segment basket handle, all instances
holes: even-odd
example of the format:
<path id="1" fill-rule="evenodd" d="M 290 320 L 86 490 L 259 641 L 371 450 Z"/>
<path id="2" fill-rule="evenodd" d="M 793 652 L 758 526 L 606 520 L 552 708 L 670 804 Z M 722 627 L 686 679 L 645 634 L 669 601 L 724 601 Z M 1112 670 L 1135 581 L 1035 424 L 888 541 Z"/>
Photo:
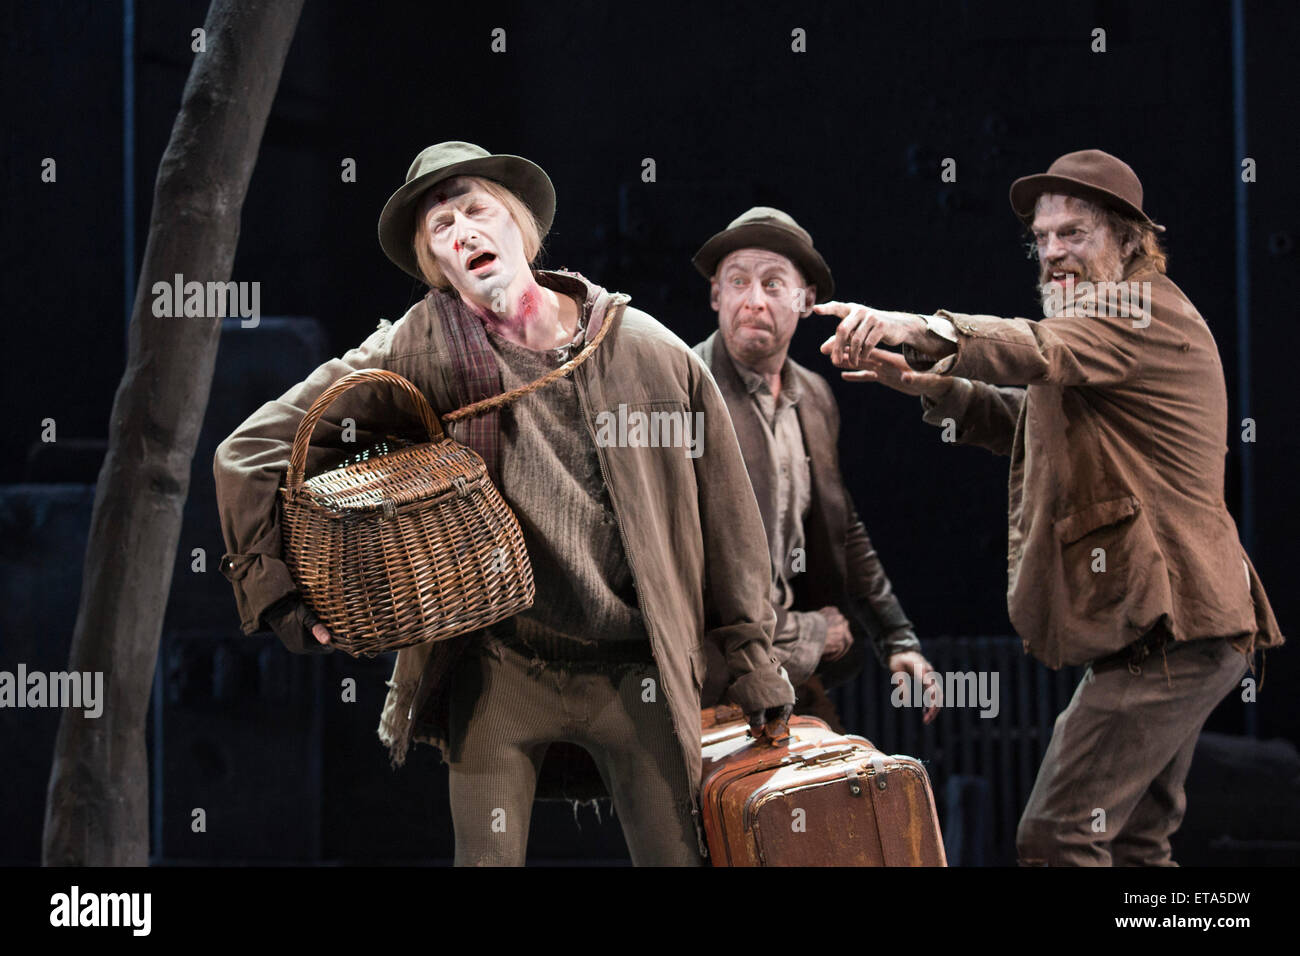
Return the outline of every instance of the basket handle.
<path id="1" fill-rule="evenodd" d="M 317 424 L 330 405 L 345 392 L 360 384 L 378 382 L 390 384 L 407 393 L 414 401 L 422 423 L 431 441 L 436 441 L 444 437 L 443 429 L 427 400 L 417 387 L 404 377 L 384 369 L 370 368 L 353 372 L 335 382 L 318 397 L 298 425 L 293 442 L 286 482 L 290 494 L 296 494 L 302 483 L 310 440 Z"/>

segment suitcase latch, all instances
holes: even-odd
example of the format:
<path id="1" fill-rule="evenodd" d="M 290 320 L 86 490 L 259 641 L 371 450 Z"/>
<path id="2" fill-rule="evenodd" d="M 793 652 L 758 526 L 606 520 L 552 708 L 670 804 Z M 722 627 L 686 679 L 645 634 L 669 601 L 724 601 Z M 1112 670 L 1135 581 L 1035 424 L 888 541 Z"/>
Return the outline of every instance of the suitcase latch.
<path id="1" fill-rule="evenodd" d="M 860 778 L 854 771 L 852 767 L 845 769 L 845 774 L 848 780 L 849 789 L 852 796 L 857 797 L 861 796 L 863 792 Z"/>
<path id="2" fill-rule="evenodd" d="M 883 791 L 887 789 L 887 776 L 883 757 L 877 755 L 872 757 L 870 761 L 874 775 L 876 779 L 876 786 Z"/>

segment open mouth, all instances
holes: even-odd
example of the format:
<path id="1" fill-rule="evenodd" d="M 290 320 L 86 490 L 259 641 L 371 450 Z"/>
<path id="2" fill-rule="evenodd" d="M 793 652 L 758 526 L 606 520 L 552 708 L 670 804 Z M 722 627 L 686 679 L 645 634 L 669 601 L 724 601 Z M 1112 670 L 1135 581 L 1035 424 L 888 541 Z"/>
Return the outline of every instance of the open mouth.
<path id="1" fill-rule="evenodd" d="M 1064 285 L 1068 283 L 1076 281 L 1077 275 L 1072 271 L 1052 271 L 1049 276 L 1049 282 L 1055 282 Z"/>
<path id="2" fill-rule="evenodd" d="M 468 261 L 466 267 L 468 271 L 475 272 L 488 266 L 496 260 L 496 256 L 492 253 L 488 252 L 481 252 L 471 257 Z"/>

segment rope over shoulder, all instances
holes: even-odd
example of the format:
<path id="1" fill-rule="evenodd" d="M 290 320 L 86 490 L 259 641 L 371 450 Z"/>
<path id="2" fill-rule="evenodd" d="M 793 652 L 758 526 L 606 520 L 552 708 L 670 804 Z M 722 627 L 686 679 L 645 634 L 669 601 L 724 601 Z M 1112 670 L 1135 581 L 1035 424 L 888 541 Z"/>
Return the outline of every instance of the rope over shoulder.
<path id="1" fill-rule="evenodd" d="M 608 311 L 595 337 L 574 357 L 531 383 L 468 405 L 442 416 L 442 423 L 448 424 L 505 407 L 528 394 L 546 387 L 562 377 L 568 376 L 588 359 L 603 340 L 616 319 L 620 319 L 629 299 L 624 296 L 615 302 Z"/>

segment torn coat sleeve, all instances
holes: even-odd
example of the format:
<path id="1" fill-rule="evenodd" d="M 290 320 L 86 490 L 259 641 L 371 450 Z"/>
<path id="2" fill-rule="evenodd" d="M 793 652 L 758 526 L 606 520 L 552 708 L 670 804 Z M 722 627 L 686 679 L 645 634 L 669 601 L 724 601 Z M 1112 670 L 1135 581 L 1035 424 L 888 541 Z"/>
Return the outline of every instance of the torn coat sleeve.
<path id="1" fill-rule="evenodd" d="M 746 713 L 795 702 L 794 687 L 783 674 L 772 644 L 776 616 L 769 599 L 771 562 L 766 534 L 728 410 L 714 380 L 702 362 L 691 363 L 691 410 L 703 413 L 703 454 L 694 461 L 706 575 L 704 640 L 716 642 L 724 654 L 729 674 L 734 678 L 727 696 Z"/>
<path id="2" fill-rule="evenodd" d="M 276 399 L 261 406 L 218 446 L 213 462 L 218 511 L 226 550 L 219 569 L 233 586 L 242 632 L 249 635 L 270 626 L 263 613 L 280 599 L 297 593 L 297 587 L 281 555 L 280 487 L 288 467 L 295 431 L 315 399 L 338 379 L 358 369 L 384 367 L 391 325 L 384 323 L 358 347 L 319 366 L 311 375 Z M 408 406 L 395 401 L 391 388 L 370 383 L 348 390 L 327 409 L 311 436 L 305 471 L 307 477 L 391 433 L 384 425 L 402 417 Z M 301 639 L 280 637 L 285 646 L 296 654 L 329 651 L 304 632 Z M 345 430 L 349 417 L 354 424 L 355 437 Z"/>

